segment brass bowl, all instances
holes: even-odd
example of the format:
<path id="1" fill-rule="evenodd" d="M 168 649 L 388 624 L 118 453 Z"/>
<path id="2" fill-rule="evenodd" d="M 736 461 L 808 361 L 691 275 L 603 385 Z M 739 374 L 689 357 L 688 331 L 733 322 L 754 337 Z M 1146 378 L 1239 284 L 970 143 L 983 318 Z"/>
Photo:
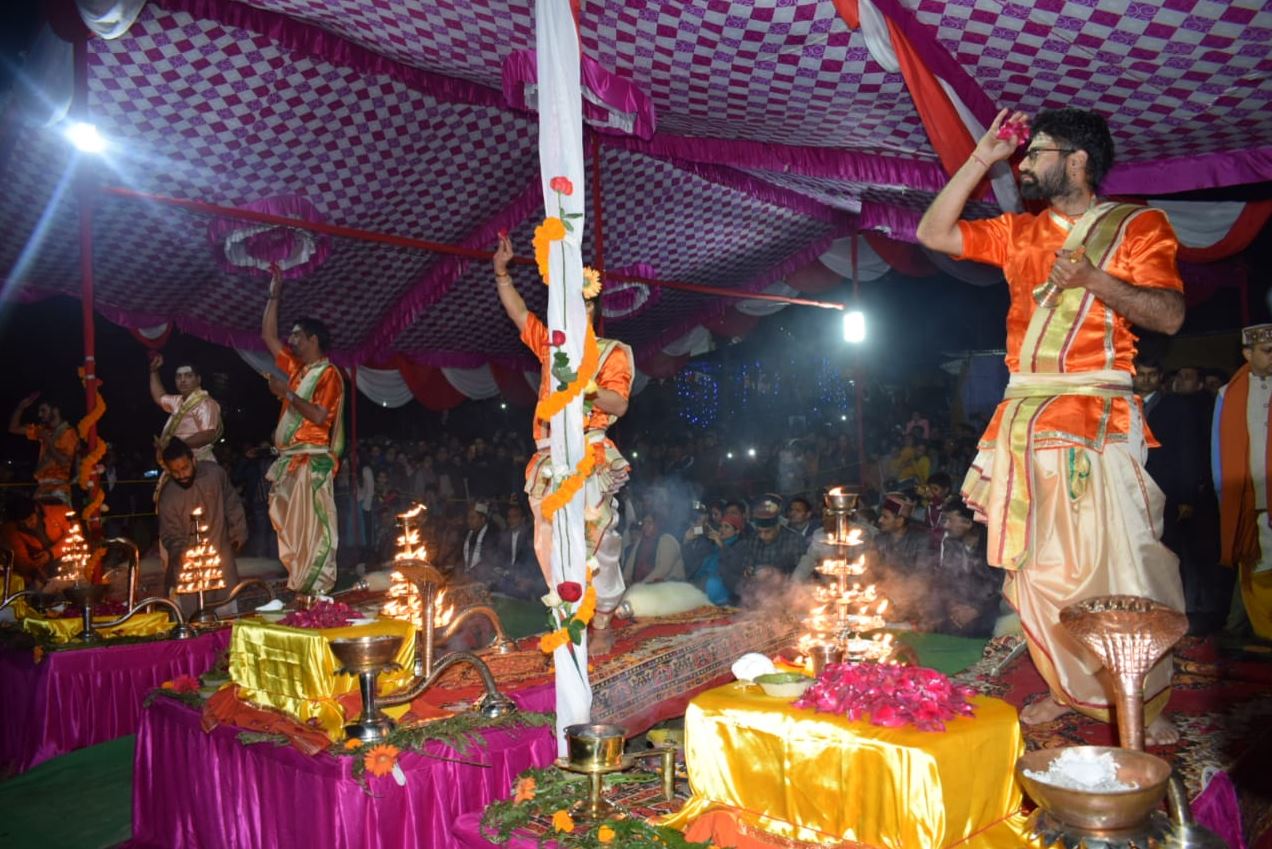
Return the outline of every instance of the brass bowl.
<path id="1" fill-rule="evenodd" d="M 403 637 L 395 635 L 363 636 L 362 637 L 333 639 L 328 641 L 332 652 L 344 671 L 353 674 L 378 671 L 393 663 L 401 647 Z"/>
<path id="2" fill-rule="evenodd" d="M 597 769 L 614 769 L 622 765 L 625 736 L 625 729 L 617 725 L 591 723 L 567 726 L 564 730 L 567 743 L 567 759 L 571 766 L 582 771 Z"/>
<path id="3" fill-rule="evenodd" d="M 860 492 L 839 487 L 828 491 L 824 498 L 824 504 L 827 509 L 836 512 L 851 512 L 857 509 L 860 497 Z"/>
<path id="4" fill-rule="evenodd" d="M 843 659 L 843 649 L 837 644 L 816 644 L 810 648 L 809 653 L 812 663 L 812 671 L 814 676 L 819 676 L 827 666 L 841 663 Z"/>
<path id="5" fill-rule="evenodd" d="M 1028 752 L 1017 761 L 1016 778 L 1037 805 L 1057 820 L 1069 826 L 1090 831 L 1113 831 L 1141 826 L 1161 804 L 1167 789 L 1172 767 L 1161 758 L 1139 751 L 1112 747 L 1084 746 L 1074 748 L 1098 754 L 1111 753 L 1115 760 L 1118 781 L 1137 785 L 1135 789 L 1120 791 L 1085 791 L 1061 787 L 1039 781 L 1025 775 L 1025 770 L 1046 773 L 1053 762 L 1067 748 L 1054 748 Z"/>
<path id="6" fill-rule="evenodd" d="M 61 593 L 71 603 L 81 607 L 87 604 L 96 604 L 104 599 L 109 589 L 108 585 L 100 584 L 82 584 L 64 588 Z"/>

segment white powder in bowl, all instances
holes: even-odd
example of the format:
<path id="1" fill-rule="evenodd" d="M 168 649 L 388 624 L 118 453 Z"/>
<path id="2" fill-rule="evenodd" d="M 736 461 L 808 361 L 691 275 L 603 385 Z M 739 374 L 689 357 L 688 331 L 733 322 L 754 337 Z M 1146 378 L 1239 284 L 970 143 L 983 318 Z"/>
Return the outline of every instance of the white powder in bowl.
<path id="1" fill-rule="evenodd" d="M 1067 748 L 1053 760 L 1046 772 L 1023 771 L 1027 777 L 1048 785 L 1069 789 L 1090 792 L 1113 792 L 1137 789 L 1137 784 L 1118 781 L 1116 763 L 1111 752 L 1096 752 L 1082 748 Z"/>

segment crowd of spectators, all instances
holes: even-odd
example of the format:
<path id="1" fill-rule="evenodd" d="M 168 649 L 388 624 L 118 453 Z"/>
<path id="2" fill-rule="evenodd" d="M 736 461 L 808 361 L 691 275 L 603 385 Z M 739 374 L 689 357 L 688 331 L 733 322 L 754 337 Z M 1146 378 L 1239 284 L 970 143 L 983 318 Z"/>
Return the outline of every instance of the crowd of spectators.
<path id="1" fill-rule="evenodd" d="M 957 421 L 945 405 L 911 403 L 904 395 L 874 393 L 867 406 L 861 447 L 851 411 L 807 427 L 803 417 L 792 417 L 790 427 L 761 439 L 742 437 L 725 426 L 709 429 L 622 425 L 615 438 L 634 470 L 622 497 L 623 573 L 628 584 L 683 580 L 695 584 L 716 604 L 744 604 L 781 582 L 817 580 L 817 561 L 830 553 L 821 496 L 833 485 L 852 485 L 862 492 L 856 523 L 866 539 L 870 576 L 895 605 L 890 617 L 924 628 L 960 634 L 989 635 L 1000 612 L 1001 571 L 987 566 L 985 530 L 957 495 L 986 423 L 983 416 Z M 367 437 L 345 456 L 335 487 L 341 519 L 341 569 L 370 568 L 392 558 L 399 528 L 396 517 L 417 502 L 428 507 L 422 530 L 433 563 L 488 584 L 493 591 L 529 600 L 543 592 L 523 490 L 525 465 L 534 448 L 526 433 L 504 427 L 473 435 L 438 431 L 426 440 Z M 220 444 L 216 453 L 243 498 L 250 534 L 244 556 L 276 557 L 276 543 L 267 513 L 269 444 Z M 112 531 L 134 537 L 145 549 L 153 537 L 148 482 L 157 475 L 152 459 L 139 454 L 105 461 Z M 1144 362 L 1141 371 L 1159 376 L 1153 387 L 1136 385 L 1142 392 L 1205 399 L 1188 406 L 1190 446 L 1170 430 L 1171 449 L 1205 459 L 1209 402 L 1225 376 L 1189 368 L 1164 376 L 1156 363 Z M 1210 521 L 1214 503 L 1207 464 L 1179 487 L 1172 481 L 1159 481 L 1168 494 L 1167 545 L 1197 546 L 1181 523 Z M 1181 552 L 1187 570 L 1214 569 L 1209 550 Z M 1148 466 L 1155 476 L 1183 461 Z M 13 464 L 0 468 L 0 476 L 18 480 Z"/>

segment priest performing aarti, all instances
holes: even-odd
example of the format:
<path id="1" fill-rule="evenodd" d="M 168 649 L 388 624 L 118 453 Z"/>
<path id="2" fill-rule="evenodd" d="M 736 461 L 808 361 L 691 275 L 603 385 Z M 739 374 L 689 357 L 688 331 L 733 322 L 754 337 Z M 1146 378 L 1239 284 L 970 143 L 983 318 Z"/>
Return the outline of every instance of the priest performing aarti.
<path id="1" fill-rule="evenodd" d="M 283 402 L 273 441 L 280 456 L 270 469 L 269 517 L 278 535 L 279 555 L 289 574 L 288 588 L 304 594 L 325 593 L 335 584 L 338 523 L 333 486 L 344 441 L 343 420 L 344 384 L 339 369 L 326 358 L 331 334 L 322 322 L 308 318 L 297 319 L 284 345 L 278 335 L 278 315 L 282 289 L 282 275 L 275 271 L 262 321 L 262 336 L 277 365 L 287 376 L 286 382 L 272 375 L 268 379 L 271 392 Z"/>
<path id="2" fill-rule="evenodd" d="M 1047 722 L 1072 709 L 1108 722 L 1113 696 L 1097 665 L 1060 627 L 1060 610 L 1077 601 L 1107 594 L 1141 595 L 1183 611 L 1185 607 L 1177 559 L 1160 541 L 1164 496 L 1143 468 L 1147 448 L 1154 444 L 1132 391 L 1135 326 L 1166 333 L 1176 333 L 1184 318 L 1183 285 L 1176 267 L 1177 240 L 1163 211 L 1102 199 L 1097 192 L 1114 159 L 1113 141 L 1103 117 L 1090 112 L 1068 109 L 1040 113 L 1030 129 L 1025 114 L 1001 111 L 973 151 L 925 213 L 916 234 L 927 248 L 1002 268 L 1010 290 L 1006 347 L 1011 381 L 980 443 L 980 451 L 963 485 L 964 497 L 988 526 L 988 561 L 1007 571 L 1004 594 L 1019 612 L 1033 661 L 1048 684 L 1051 696 L 1022 710 L 1023 723 Z M 1050 204 L 1042 214 L 1009 213 L 987 220 L 958 220 L 966 204 L 993 166 L 1012 157 L 1023 139 L 1028 139 L 1020 170 L 1021 194 Z M 1144 696 L 1148 743 L 1162 745 L 1178 740 L 1178 733 L 1161 714 L 1170 694 L 1171 658 L 1167 654 L 1147 677 Z"/>
<path id="3" fill-rule="evenodd" d="M 616 529 L 618 518 L 616 494 L 627 482 L 630 466 L 605 431 L 627 412 L 632 380 L 634 359 L 630 347 L 620 341 L 598 337 L 599 361 L 595 378 L 584 391 L 584 437 L 597 460 L 585 486 L 585 533 L 588 557 L 595 559 L 598 571 L 593 580 L 597 595 L 597 608 L 593 626 L 605 628 L 625 589 L 621 573 L 621 539 Z M 514 254 L 510 240 L 504 235 L 492 260 L 498 295 L 507 315 L 517 326 L 522 341 L 541 363 L 540 402 L 549 396 L 559 378 L 554 373 L 554 348 L 564 344 L 564 338 L 553 339 L 545 323 L 530 311 L 514 286 L 507 267 Z M 545 518 L 541 503 L 552 490 L 549 422 L 536 416 L 532 427 L 537 449 L 526 469 L 526 488 L 534 521 L 535 552 L 547 586 L 552 589 L 551 562 L 553 535 L 552 520 Z M 584 298 L 588 323 L 593 324 L 602 286 L 599 272 L 585 268 Z"/>

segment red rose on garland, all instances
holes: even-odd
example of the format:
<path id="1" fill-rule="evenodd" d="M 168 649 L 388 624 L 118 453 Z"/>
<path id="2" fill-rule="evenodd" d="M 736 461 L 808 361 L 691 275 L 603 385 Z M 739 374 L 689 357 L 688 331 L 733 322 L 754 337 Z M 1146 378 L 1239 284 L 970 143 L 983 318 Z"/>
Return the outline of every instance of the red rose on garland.
<path id="1" fill-rule="evenodd" d="M 549 186 L 552 190 L 566 196 L 572 195 L 573 187 L 571 182 L 566 176 L 556 176 L 550 180 Z"/>
<path id="2" fill-rule="evenodd" d="M 563 582 L 557 585 L 557 594 L 564 602 L 575 602 L 581 599 L 583 594 L 583 588 L 578 582 Z"/>
<path id="3" fill-rule="evenodd" d="M 552 345 L 558 347 L 563 346 L 566 342 L 566 336 L 564 332 L 560 330 L 555 330 L 552 332 L 551 343 Z"/>

